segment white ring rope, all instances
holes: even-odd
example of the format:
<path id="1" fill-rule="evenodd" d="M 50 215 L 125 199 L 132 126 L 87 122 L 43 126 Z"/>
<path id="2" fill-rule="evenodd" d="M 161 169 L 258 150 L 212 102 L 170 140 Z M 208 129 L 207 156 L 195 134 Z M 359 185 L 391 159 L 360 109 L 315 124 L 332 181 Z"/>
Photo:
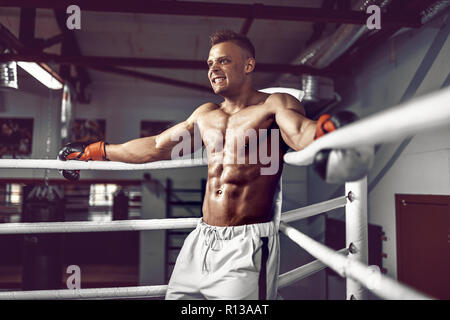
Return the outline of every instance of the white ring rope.
<path id="1" fill-rule="evenodd" d="M 145 298 L 164 297 L 167 289 L 167 285 L 161 285 L 157 286 L 120 287 L 112 288 L 81 289 L 73 290 L 66 289 L 52 290 L 13 291 L 0 292 L 0 300 L 28 300 L 33 299 L 38 300 L 77 299 L 112 299 L 135 298 Z M 328 267 L 317 259 L 305 265 L 287 272 L 279 276 L 279 283 L 278 288 L 284 288 L 317 272 Z M 338 251 L 340 253 L 345 253 L 349 251 L 345 248 Z"/>
<path id="2" fill-rule="evenodd" d="M 17 234 L 56 233 L 89 232 L 133 231 L 160 230 L 176 229 L 195 228 L 200 218 L 170 218 L 168 219 L 157 219 L 135 220 L 109 221 L 80 221 L 58 222 L 41 222 L 19 223 L 4 223 L 0 224 L 0 234 Z"/>
<path id="3" fill-rule="evenodd" d="M 389 299 L 428 299 L 430 298 L 387 277 L 380 275 L 379 282 L 376 287 L 370 287 L 370 280 L 373 274 L 365 265 L 358 261 L 347 259 L 344 255 L 340 254 L 312 239 L 281 221 L 280 230 L 318 260 L 288 272 L 279 276 L 280 288 L 286 286 L 328 266 L 344 277 L 346 276 L 358 281 L 382 298 Z M 166 286 L 152 286 L 148 287 L 137 287 L 94 289 L 64 290 L 45 290 L 0 292 L 0 299 L 89 299 L 94 298 L 155 297 L 164 296 Z M 146 227 L 152 230 L 169 228 L 186 228 L 195 226 L 199 218 L 179 218 L 177 219 L 151 219 Z M 89 231 L 105 231 L 104 226 L 97 230 L 93 224 Z M 50 232 L 59 232 L 60 224 L 53 229 L 45 229 Z M 139 224 L 135 230 L 140 230 L 143 225 Z M 338 252 L 347 252 L 345 248 Z M 129 226 L 125 228 L 120 230 L 129 230 Z M 182 225 L 178 220 L 184 220 Z M 2 226 L 12 224 L 0 224 Z M 119 223 L 124 221 L 114 221 Z M 87 222 L 77 222 L 85 224 Z M 113 230 L 118 230 L 116 226 Z M 134 222 L 143 222 L 138 220 Z M 71 222 L 62 222 L 66 224 Z"/>
<path id="4" fill-rule="evenodd" d="M 81 289 L 71 290 L 67 289 L 51 290 L 14 291 L 0 292 L 0 300 L 29 300 L 33 299 L 38 300 L 77 299 L 112 299 L 135 298 L 147 298 L 164 297 L 167 289 L 167 285 L 161 285 L 157 286 L 120 287 L 112 288 Z M 284 288 L 317 272 L 328 267 L 317 259 L 305 265 L 287 272 L 278 276 L 279 282 L 278 288 Z M 345 253 L 349 251 L 345 248 L 338 251 L 340 253 Z"/>
<path id="5" fill-rule="evenodd" d="M 292 270 L 285 273 L 279 276 L 278 289 L 283 288 L 291 285 L 296 282 L 305 278 L 326 268 L 328 266 L 319 260 L 315 260 L 311 262 Z M 343 254 L 347 254 L 349 249 L 344 248 L 336 252 Z"/>
<path id="6" fill-rule="evenodd" d="M 347 202 L 347 196 L 343 196 L 333 199 L 329 200 L 308 206 L 292 210 L 286 212 L 281 215 L 281 221 L 286 222 L 286 223 L 306 218 L 320 214 L 334 209 L 346 206 Z"/>
<path id="7" fill-rule="evenodd" d="M 167 289 L 167 285 L 159 285 L 155 286 L 146 286 L 126 287 L 106 288 L 74 289 L 42 290 L 20 291 L 12 291 L 0 292 L 0 300 L 48 300 L 71 299 L 108 299 L 137 298 L 148 298 L 164 296 Z"/>
<path id="8" fill-rule="evenodd" d="M 133 231 L 141 231 L 169 229 L 182 229 L 195 228 L 200 218 L 170 218 L 168 219 L 152 219 L 132 220 L 110 221 L 79 221 L 57 222 L 38 222 L 16 223 L 0 223 L 0 234 L 28 234 L 51 233 L 93 232 Z M 290 222 L 313 216 L 333 209 L 346 206 L 347 197 L 343 196 L 337 198 L 301 208 L 285 212 L 281 216 L 281 221 Z"/>
<path id="9" fill-rule="evenodd" d="M 87 170 L 143 170 L 162 169 L 181 168 L 203 166 L 208 164 L 207 159 L 203 158 L 196 158 L 192 159 L 167 160 L 138 164 L 110 161 L 84 161 L 70 160 L 66 161 L 56 160 L 26 159 L 0 159 L 0 168 L 5 168 L 16 169 L 20 168 L 35 169 L 42 169 Z"/>
<path id="10" fill-rule="evenodd" d="M 275 93 L 287 93 L 293 96 L 301 102 L 302 101 L 305 94 L 305 91 L 297 89 L 292 88 L 278 87 L 270 87 L 272 88 L 268 88 L 259 90 L 261 92 L 272 94 Z"/>
<path id="11" fill-rule="evenodd" d="M 415 99 L 360 120 L 328 134 L 316 140 L 301 151 L 287 153 L 284 157 L 285 162 L 292 165 L 302 166 L 311 164 L 317 152 L 323 149 L 352 148 L 358 146 L 369 146 L 383 143 L 392 142 L 435 128 L 446 127 L 450 126 L 450 87 Z"/>
<path id="12" fill-rule="evenodd" d="M 282 232 L 307 252 L 331 268 L 343 277 L 348 277 L 359 282 L 378 296 L 384 299 L 395 300 L 418 300 L 429 299 L 431 298 L 388 277 L 381 274 L 374 274 L 372 270 L 366 265 L 356 260 L 352 260 L 341 254 L 337 253 L 333 250 L 311 238 L 285 223 L 280 222 L 280 231 Z"/>

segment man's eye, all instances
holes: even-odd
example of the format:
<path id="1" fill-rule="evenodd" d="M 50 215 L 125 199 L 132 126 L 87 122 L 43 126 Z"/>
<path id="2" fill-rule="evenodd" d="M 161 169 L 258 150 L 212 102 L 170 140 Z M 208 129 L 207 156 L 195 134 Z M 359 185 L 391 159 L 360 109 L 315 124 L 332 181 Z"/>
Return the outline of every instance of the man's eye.
<path id="1" fill-rule="evenodd" d="M 230 61 L 228 59 L 225 59 L 221 60 L 221 63 L 227 63 Z"/>

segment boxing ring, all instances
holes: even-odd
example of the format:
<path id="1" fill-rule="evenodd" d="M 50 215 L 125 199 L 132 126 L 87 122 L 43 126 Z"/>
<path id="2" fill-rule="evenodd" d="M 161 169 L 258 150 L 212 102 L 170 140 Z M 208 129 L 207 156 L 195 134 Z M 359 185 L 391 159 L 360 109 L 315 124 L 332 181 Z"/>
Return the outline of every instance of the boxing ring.
<path id="1" fill-rule="evenodd" d="M 368 266 L 367 205 L 367 176 L 358 181 L 346 182 L 345 187 L 345 195 L 320 203 L 282 213 L 279 230 L 300 247 L 317 259 L 307 264 L 279 276 L 279 288 L 283 288 L 328 267 L 346 279 L 347 299 L 366 299 L 368 289 L 382 299 L 430 299 L 430 297 L 387 276 L 376 272 Z M 429 130 L 450 126 L 450 89 L 443 89 L 430 94 L 407 102 L 363 119 L 328 134 L 312 143 L 302 151 L 286 153 L 283 160 L 290 165 L 303 166 L 311 164 L 316 153 L 322 149 L 339 148 L 348 148 L 392 142 Z M 0 234 L 26 234 L 82 232 L 139 231 L 195 228 L 199 218 L 177 218 L 173 219 L 156 219 L 94 222 L 88 221 L 64 222 L 0 223 Z M 15 291 L 0 292 L 0 299 L 113 299 L 161 297 L 165 295 L 167 285 L 110 288 Z M 83 170 L 146 170 L 203 166 L 207 164 L 206 159 L 172 160 L 141 164 L 131 164 L 115 162 L 90 162 L 28 159 L 24 160 L 8 159 L 0 159 L 0 168 L 15 168 Z M 340 207 L 345 207 L 346 215 L 346 247 L 337 252 L 292 227 L 288 223 L 320 214 Z M 424 106 L 430 106 L 434 112 L 424 112 Z"/>

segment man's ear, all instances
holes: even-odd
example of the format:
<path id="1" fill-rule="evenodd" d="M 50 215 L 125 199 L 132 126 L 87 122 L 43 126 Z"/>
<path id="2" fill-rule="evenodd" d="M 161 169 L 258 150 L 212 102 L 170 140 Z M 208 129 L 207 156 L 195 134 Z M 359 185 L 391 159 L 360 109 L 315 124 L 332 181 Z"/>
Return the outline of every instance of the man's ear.
<path id="1" fill-rule="evenodd" d="M 254 70 L 256 62 L 254 58 L 250 57 L 251 58 L 247 58 L 245 66 L 245 69 L 244 69 L 247 74 L 251 73 Z"/>

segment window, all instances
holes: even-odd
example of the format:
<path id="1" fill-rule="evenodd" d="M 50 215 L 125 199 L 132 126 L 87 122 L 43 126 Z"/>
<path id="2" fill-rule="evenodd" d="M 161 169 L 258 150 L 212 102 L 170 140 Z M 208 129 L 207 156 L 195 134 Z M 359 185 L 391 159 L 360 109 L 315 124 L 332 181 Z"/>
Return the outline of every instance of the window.
<path id="1" fill-rule="evenodd" d="M 112 221 L 112 210 L 114 195 L 118 188 L 118 186 L 114 184 L 93 184 L 90 186 L 89 203 L 89 220 L 94 221 Z"/>
<path id="2" fill-rule="evenodd" d="M 12 205 L 12 206 L 16 205 L 20 205 L 22 200 L 22 189 L 20 184 L 6 184 L 5 197 L 6 195 L 6 205 Z"/>
<path id="3" fill-rule="evenodd" d="M 13 222 L 20 222 L 20 217 L 21 207 L 23 195 L 22 194 L 22 188 L 21 184 L 11 184 L 7 183 L 0 186 L 0 222 L 6 222 L 4 223 Z"/>
<path id="4" fill-rule="evenodd" d="M 113 204 L 113 196 L 116 191 L 117 191 L 118 186 L 114 184 L 92 184 L 90 187 L 89 206 L 112 206 Z"/>

